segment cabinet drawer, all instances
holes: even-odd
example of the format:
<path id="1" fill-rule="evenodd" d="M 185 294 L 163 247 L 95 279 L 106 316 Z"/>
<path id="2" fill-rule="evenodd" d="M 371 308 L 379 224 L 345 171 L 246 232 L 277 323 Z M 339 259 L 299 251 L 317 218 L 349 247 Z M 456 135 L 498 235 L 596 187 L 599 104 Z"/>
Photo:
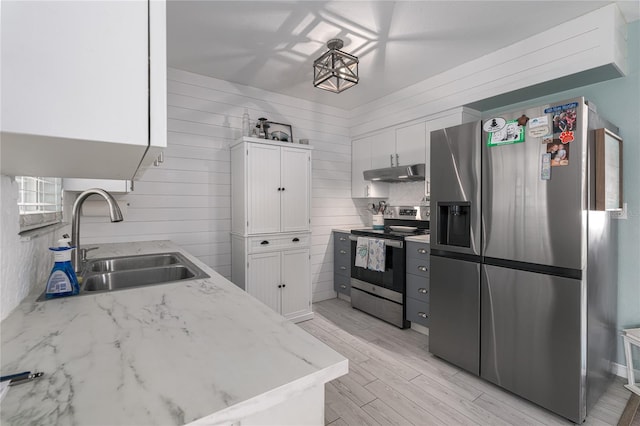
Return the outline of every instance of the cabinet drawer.
<path id="1" fill-rule="evenodd" d="M 337 249 L 343 249 L 348 251 L 350 247 L 350 245 L 349 234 L 339 233 L 335 233 L 334 236 L 334 248 Z"/>
<path id="2" fill-rule="evenodd" d="M 407 297 L 413 298 L 428 303 L 430 298 L 429 279 L 424 277 L 412 274 L 406 274 L 406 291 Z"/>
<path id="3" fill-rule="evenodd" d="M 408 241 L 406 243 L 406 255 L 407 259 L 411 258 L 416 259 L 425 259 L 428 261 L 430 253 L 430 249 L 429 244 L 425 243 L 420 243 Z"/>
<path id="4" fill-rule="evenodd" d="M 351 258 L 350 251 L 351 248 L 350 245 L 342 246 L 334 245 L 334 259 L 335 263 L 340 263 L 344 262 L 344 264 L 348 266 Z"/>
<path id="5" fill-rule="evenodd" d="M 429 278 L 429 258 L 421 259 L 411 258 L 407 257 L 406 262 L 406 274 L 413 274 Z"/>
<path id="6" fill-rule="evenodd" d="M 350 282 L 350 277 L 339 274 L 334 274 L 334 291 L 350 296 L 351 285 Z"/>
<path id="7" fill-rule="evenodd" d="M 345 255 L 339 254 L 341 255 L 334 255 L 334 272 L 338 274 L 349 276 L 351 271 L 350 264 L 350 258 L 349 254 Z"/>
<path id="8" fill-rule="evenodd" d="M 333 270 L 337 273 L 345 275 L 351 275 L 351 251 L 348 249 L 342 249 L 336 248 L 336 251 L 333 255 Z"/>
<path id="9" fill-rule="evenodd" d="M 310 234 L 281 234 L 279 235 L 274 235 L 254 236 L 248 238 L 248 252 L 253 253 L 268 252 L 268 251 L 292 249 L 306 247 L 310 245 Z"/>
<path id="10" fill-rule="evenodd" d="M 350 233 L 336 232 L 334 232 L 334 241 L 335 245 L 342 244 L 348 245 L 350 242 L 349 237 Z"/>
<path id="11" fill-rule="evenodd" d="M 406 297 L 406 320 L 420 324 L 424 326 L 429 326 L 429 304 L 426 302 L 411 298 L 412 297 Z"/>

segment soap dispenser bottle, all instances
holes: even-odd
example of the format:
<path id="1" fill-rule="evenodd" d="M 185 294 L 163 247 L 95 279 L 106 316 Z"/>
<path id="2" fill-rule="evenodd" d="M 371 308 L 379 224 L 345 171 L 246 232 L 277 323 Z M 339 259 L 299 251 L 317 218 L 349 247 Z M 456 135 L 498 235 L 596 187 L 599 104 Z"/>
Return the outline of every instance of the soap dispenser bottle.
<path id="1" fill-rule="evenodd" d="M 71 254 L 75 247 L 69 247 L 69 239 L 62 239 L 58 241 L 58 247 L 50 247 L 49 249 L 54 252 L 54 265 L 46 285 L 45 297 L 48 299 L 59 297 L 69 296 L 78 294 L 80 289 L 76 274 L 71 263 Z"/>

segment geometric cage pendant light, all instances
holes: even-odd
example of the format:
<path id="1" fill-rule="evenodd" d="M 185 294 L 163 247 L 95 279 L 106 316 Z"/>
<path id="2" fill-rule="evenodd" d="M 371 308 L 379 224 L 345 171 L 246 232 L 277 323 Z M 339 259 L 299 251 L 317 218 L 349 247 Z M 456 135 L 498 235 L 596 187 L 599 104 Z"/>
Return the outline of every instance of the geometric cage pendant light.
<path id="1" fill-rule="evenodd" d="M 339 93 L 357 84 L 359 80 L 358 73 L 358 58 L 354 56 L 339 50 L 343 45 L 343 41 L 339 39 L 331 39 L 326 43 L 329 50 L 320 57 L 314 61 L 314 79 L 313 83 L 315 87 L 337 93 Z"/>

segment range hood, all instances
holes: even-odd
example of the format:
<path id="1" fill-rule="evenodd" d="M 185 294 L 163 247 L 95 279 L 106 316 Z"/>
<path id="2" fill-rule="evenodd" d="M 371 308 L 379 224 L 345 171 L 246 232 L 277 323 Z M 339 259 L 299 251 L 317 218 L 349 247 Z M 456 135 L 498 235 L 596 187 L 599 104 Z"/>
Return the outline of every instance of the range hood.
<path id="1" fill-rule="evenodd" d="M 401 166 L 377 169 L 367 170 L 363 171 L 364 180 L 370 181 L 391 182 L 425 181 L 425 163 L 420 164 L 417 164 L 405 166 Z"/>

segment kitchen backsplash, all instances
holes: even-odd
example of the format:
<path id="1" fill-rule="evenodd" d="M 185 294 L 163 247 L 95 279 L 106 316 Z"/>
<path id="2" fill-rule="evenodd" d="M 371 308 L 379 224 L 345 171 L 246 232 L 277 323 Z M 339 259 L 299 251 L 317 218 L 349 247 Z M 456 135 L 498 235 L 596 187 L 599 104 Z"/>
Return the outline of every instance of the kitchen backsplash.
<path id="1" fill-rule="evenodd" d="M 410 206 L 419 205 L 425 194 L 425 182 L 421 181 L 416 182 L 396 183 L 389 184 L 389 193 L 388 204 L 393 206 L 406 205 Z"/>

